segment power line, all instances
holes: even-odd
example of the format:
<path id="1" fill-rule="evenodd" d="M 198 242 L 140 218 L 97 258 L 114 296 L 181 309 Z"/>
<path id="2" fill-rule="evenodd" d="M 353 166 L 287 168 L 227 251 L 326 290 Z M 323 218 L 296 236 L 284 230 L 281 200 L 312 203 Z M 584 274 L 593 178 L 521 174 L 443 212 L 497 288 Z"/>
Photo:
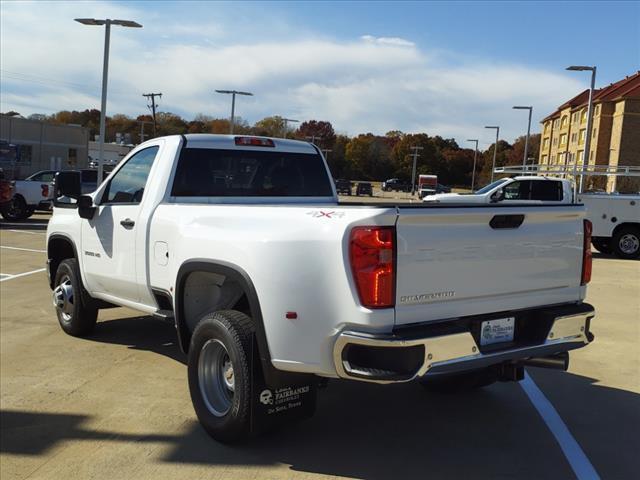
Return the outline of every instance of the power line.
<path id="1" fill-rule="evenodd" d="M 152 110 L 153 126 L 153 132 L 154 138 L 156 135 L 156 109 L 158 106 L 155 102 L 155 97 L 161 98 L 162 97 L 162 93 L 149 93 L 147 94 L 143 94 L 142 96 L 148 98 L 146 99 L 151 101 L 151 104 L 147 106 Z"/>

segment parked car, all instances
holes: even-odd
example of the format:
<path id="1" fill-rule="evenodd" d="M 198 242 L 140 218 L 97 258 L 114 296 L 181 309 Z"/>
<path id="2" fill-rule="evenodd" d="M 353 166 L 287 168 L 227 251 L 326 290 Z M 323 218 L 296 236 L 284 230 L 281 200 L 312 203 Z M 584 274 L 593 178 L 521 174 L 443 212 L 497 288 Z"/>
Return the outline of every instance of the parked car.
<path id="1" fill-rule="evenodd" d="M 175 324 L 179 346 L 188 356 L 187 377 L 194 409 L 205 430 L 219 441 L 239 441 L 256 431 L 313 414 L 319 379 L 339 378 L 384 384 L 416 380 L 429 389 L 451 390 L 482 387 L 497 381 L 523 380 L 525 364 L 567 370 L 568 351 L 586 346 L 593 340 L 594 308 L 584 301 L 591 272 L 590 223 L 584 220 L 585 207 L 577 204 L 515 204 L 511 206 L 469 203 L 467 208 L 449 208 L 434 204 L 340 205 L 324 158 L 313 145 L 301 141 L 247 136 L 187 134 L 152 139 L 134 148 L 94 193 L 82 196 L 77 172 L 60 172 L 56 182 L 62 196 L 78 199 L 74 205 L 56 206 L 46 232 L 47 265 L 54 306 L 61 329 L 73 336 L 91 335 L 100 308 L 126 306 Z M 59 352 L 57 361 L 65 362 L 64 352 Z"/>
<path id="2" fill-rule="evenodd" d="M 352 192 L 352 186 L 350 181 L 348 180 L 343 179 L 339 179 L 335 181 L 336 190 L 338 194 L 345 194 L 349 196 L 351 196 Z"/>
<path id="3" fill-rule="evenodd" d="M 356 194 L 357 196 L 364 195 L 373 196 L 373 191 L 371 183 L 367 182 L 359 182 L 357 185 L 356 190 Z"/>
<path id="4" fill-rule="evenodd" d="M 396 191 L 407 192 L 411 191 L 411 184 L 400 181 L 397 177 L 385 180 L 382 184 L 381 189 L 386 192 L 391 191 Z"/>
<path id="5" fill-rule="evenodd" d="M 424 202 L 467 204 L 518 203 L 530 203 L 534 204 L 547 203 L 573 203 L 573 186 L 569 180 L 549 177 L 525 176 L 517 176 L 497 180 L 471 194 L 447 193 L 432 195 L 424 198 Z"/>

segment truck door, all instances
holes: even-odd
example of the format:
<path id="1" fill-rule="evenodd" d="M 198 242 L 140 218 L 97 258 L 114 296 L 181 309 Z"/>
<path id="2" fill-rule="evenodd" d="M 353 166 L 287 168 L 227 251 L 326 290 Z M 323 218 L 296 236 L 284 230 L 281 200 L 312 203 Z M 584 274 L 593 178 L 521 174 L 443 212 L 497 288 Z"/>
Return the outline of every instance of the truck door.
<path id="1" fill-rule="evenodd" d="M 152 146 L 138 152 L 131 157 L 127 161 L 109 181 L 100 200 L 96 199 L 97 209 L 93 218 L 82 223 L 82 260 L 86 286 L 90 292 L 108 294 L 124 300 L 136 302 L 140 300 L 136 277 L 136 231 L 144 191 L 149 173 L 158 152 L 159 146 Z"/>

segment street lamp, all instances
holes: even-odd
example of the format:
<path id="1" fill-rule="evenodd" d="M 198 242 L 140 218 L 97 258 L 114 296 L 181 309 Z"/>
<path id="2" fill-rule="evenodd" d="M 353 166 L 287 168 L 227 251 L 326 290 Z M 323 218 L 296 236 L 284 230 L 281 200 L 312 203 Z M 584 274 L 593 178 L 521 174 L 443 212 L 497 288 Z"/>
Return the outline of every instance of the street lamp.
<path id="1" fill-rule="evenodd" d="M 104 20 L 89 18 L 79 18 L 74 20 L 84 25 L 95 26 L 105 26 L 105 35 L 103 65 L 102 92 L 101 97 L 100 122 L 99 148 L 98 165 L 98 186 L 102 182 L 103 172 L 103 165 L 104 145 L 106 125 L 106 110 L 107 88 L 110 36 L 110 29 L 111 25 L 116 25 L 133 28 L 142 28 L 142 25 L 134 21 L 126 20 L 120 20 L 104 19 Z"/>
<path id="2" fill-rule="evenodd" d="M 287 127 L 289 122 L 295 123 L 299 123 L 299 120 L 292 119 L 286 118 L 282 118 L 282 119 L 284 123 L 284 133 L 283 138 L 286 138 L 287 134 Z"/>
<path id="3" fill-rule="evenodd" d="M 230 134 L 234 134 L 234 128 L 235 106 L 235 99 L 236 95 L 253 96 L 253 94 L 249 92 L 238 91 L 234 90 L 215 90 L 215 92 L 223 94 L 232 94 L 232 103 L 230 123 Z"/>
<path id="4" fill-rule="evenodd" d="M 474 191 L 475 177 L 476 164 L 478 149 L 478 144 L 479 140 L 477 139 L 467 139 L 468 142 L 475 142 L 474 160 L 473 163 L 472 180 L 471 189 L 472 193 Z"/>
<path id="5" fill-rule="evenodd" d="M 529 110 L 528 119 L 528 124 L 527 133 L 525 141 L 525 145 L 523 159 L 523 170 L 526 169 L 526 165 L 528 157 L 528 145 L 530 136 L 530 132 L 532 113 L 532 106 L 512 106 L 513 109 L 525 110 Z"/>
<path id="6" fill-rule="evenodd" d="M 576 65 L 565 68 L 569 71 L 591 71 L 591 81 L 588 101 L 587 120 L 585 144 L 583 155 L 582 168 L 584 173 L 585 163 L 589 163 L 590 153 L 590 149 L 592 126 L 592 119 L 593 99 L 595 86 L 596 66 L 574 66 Z M 580 176 L 579 188 L 578 192 L 581 193 L 583 186 L 583 173 Z"/>
<path id="7" fill-rule="evenodd" d="M 494 147 L 493 160 L 493 164 L 491 172 L 491 183 L 493 182 L 496 159 L 499 137 L 499 131 L 500 127 L 498 126 L 486 126 L 483 128 L 491 129 L 495 129 L 496 131 L 496 139 Z"/>

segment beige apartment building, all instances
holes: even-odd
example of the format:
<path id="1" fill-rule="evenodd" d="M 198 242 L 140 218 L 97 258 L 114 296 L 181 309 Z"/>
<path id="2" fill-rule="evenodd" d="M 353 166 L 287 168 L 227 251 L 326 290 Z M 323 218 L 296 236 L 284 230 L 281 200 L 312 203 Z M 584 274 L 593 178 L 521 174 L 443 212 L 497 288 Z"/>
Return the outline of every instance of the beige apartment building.
<path id="1" fill-rule="evenodd" d="M 602 89 L 595 90 L 593 102 L 593 127 L 588 165 L 598 165 L 621 166 L 627 165 L 640 166 L 640 71 Z M 570 168 L 575 165 L 582 167 L 586 133 L 588 96 L 589 91 L 585 90 L 559 107 L 556 111 L 542 120 L 542 131 L 539 164 L 558 165 Z M 586 177 L 584 188 L 602 188 L 610 192 L 638 192 L 640 188 L 640 178 Z"/>

